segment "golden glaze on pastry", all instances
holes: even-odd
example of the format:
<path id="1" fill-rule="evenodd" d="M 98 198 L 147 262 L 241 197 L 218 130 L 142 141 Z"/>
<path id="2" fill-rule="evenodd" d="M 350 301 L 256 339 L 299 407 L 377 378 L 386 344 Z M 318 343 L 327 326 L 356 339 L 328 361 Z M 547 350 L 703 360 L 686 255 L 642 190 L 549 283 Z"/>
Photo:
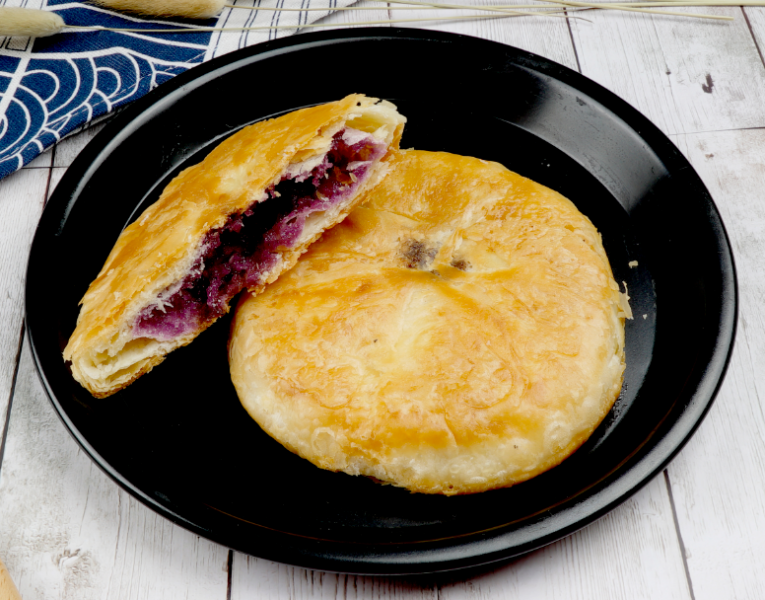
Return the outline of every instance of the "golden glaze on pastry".
<path id="1" fill-rule="evenodd" d="M 362 181 L 347 170 L 339 174 L 343 182 L 331 181 L 341 190 L 331 202 L 317 192 L 317 207 L 286 214 L 275 224 L 286 237 L 274 237 L 274 229 L 268 231 L 271 247 L 257 255 L 257 278 L 243 267 L 237 272 L 245 287 L 256 293 L 290 267 L 323 230 L 342 220 L 358 201 L 363 190 L 377 182 L 387 169 L 383 160 L 389 146 L 397 147 L 405 121 L 392 104 L 353 94 L 340 101 L 298 111 L 244 128 L 214 149 L 201 163 L 185 170 L 171 182 L 156 202 L 122 232 L 100 273 L 83 298 L 77 326 L 64 351 L 64 359 L 72 362 L 72 375 L 96 397 L 111 395 L 160 363 L 168 352 L 189 342 L 227 310 L 231 289 L 220 291 L 233 277 L 225 264 L 216 275 L 207 273 L 215 259 L 223 263 L 231 257 L 223 255 L 224 237 L 252 230 L 252 211 L 274 211 L 273 204 L 286 201 L 280 191 L 286 184 L 296 188 L 313 176 L 325 183 L 337 172 L 327 157 L 339 147 L 361 149 L 362 157 L 352 154 L 353 166 L 366 177 Z M 174 323 L 165 324 L 167 311 L 173 312 Z M 215 289 L 204 288 L 206 280 L 215 281 Z M 201 277 L 204 281 L 193 288 L 192 283 Z"/>
<path id="2" fill-rule="evenodd" d="M 231 373 L 242 404 L 266 432 L 294 452 L 325 469 L 370 476 L 418 492 L 452 494 L 478 492 L 522 482 L 560 463 L 585 441 L 608 412 L 620 392 L 624 363 L 624 300 L 614 280 L 597 230 L 566 198 L 495 163 L 443 153 L 405 151 L 393 158 L 391 172 L 340 225 L 325 233 L 291 271 L 257 297 L 243 296 L 235 315 L 229 349 Z"/>

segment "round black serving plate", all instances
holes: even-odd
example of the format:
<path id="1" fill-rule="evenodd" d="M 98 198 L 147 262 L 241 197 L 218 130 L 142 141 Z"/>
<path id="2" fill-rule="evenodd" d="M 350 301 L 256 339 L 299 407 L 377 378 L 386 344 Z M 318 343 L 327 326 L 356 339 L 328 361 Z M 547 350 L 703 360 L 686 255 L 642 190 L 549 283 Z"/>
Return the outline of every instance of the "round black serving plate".
<path id="1" fill-rule="evenodd" d="M 158 88 L 110 123 L 83 152 L 59 184 L 42 217 L 31 252 L 27 280 L 27 326 L 37 367 L 55 409 L 84 450 L 127 491 L 167 518 L 207 538 L 249 554 L 311 568 L 358 573 L 423 573 L 466 568 L 516 556 L 565 536 L 613 509 L 658 473 L 689 439 L 708 409 L 721 382 L 733 344 L 737 301 L 733 257 L 719 216 L 709 194 L 687 161 L 660 131 L 628 104 L 583 76 L 543 58 L 493 42 L 444 33 L 386 28 L 337 31 L 292 37 L 236 52 L 195 68 Z M 76 323 L 78 303 L 123 228 L 147 206 L 179 170 L 200 160 L 222 139 L 247 124 L 299 108 L 337 99 L 353 91 L 391 100 L 409 119 L 401 147 L 457 153 L 497 161 L 568 196 L 599 228 L 617 280 L 627 284 L 635 319 L 627 323 L 627 368 L 622 393 L 611 413 L 586 444 L 559 467 L 517 487 L 452 498 L 416 494 L 361 478 L 323 471 L 293 455 L 262 432 L 241 407 L 229 378 L 225 351 L 230 320 L 225 318 L 130 387 L 107 399 L 96 400 L 73 380 L 60 355 Z"/>

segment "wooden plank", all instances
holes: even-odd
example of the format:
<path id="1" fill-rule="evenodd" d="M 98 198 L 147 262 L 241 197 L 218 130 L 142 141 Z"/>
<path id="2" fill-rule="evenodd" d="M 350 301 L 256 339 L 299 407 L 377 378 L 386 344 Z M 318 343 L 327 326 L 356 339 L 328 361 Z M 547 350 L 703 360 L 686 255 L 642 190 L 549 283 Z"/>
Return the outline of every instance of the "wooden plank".
<path id="1" fill-rule="evenodd" d="M 568 600 L 624 600 L 691 599 L 675 531 L 671 507 L 663 476 L 659 476 L 633 497 L 603 518 L 571 536 L 479 578 L 442 587 L 441 597 L 447 600 L 482 598 L 564 598 Z"/>
<path id="2" fill-rule="evenodd" d="M 25 344 L 18 376 L 0 481 L 0 552 L 24 600 L 59 598 L 76 600 L 105 599 L 173 599 L 224 600 L 227 596 L 227 549 L 198 537 L 154 513 L 118 487 L 81 450 L 61 424 L 45 395 Z"/>
<path id="3" fill-rule="evenodd" d="M 729 23 L 706 21 L 681 17 L 665 17 L 613 11 L 592 11 L 585 14 L 592 24 L 574 21 L 571 26 L 583 74 L 600 83 L 635 106 L 667 133 L 685 133 L 765 126 L 765 70 L 741 9 L 736 7 L 706 8 L 676 8 L 681 11 L 733 16 L 735 21 Z"/>
<path id="4" fill-rule="evenodd" d="M 232 571 L 231 600 L 250 600 L 254 599 L 287 600 L 341 599 L 346 600 L 368 598 L 435 600 L 440 597 L 434 583 L 417 583 L 411 580 L 380 577 L 367 577 L 307 570 L 235 553 Z"/>
<path id="5" fill-rule="evenodd" d="M 656 600 L 690 600 L 679 544 L 676 538 L 671 506 L 662 475 L 614 511 L 589 527 L 552 545 L 478 576 L 443 575 L 404 579 L 353 576 L 316 572 L 235 554 L 232 573 L 232 600 L 256 598 L 283 599 L 326 599 L 386 598 L 464 600 L 483 598 L 563 598 L 569 600 Z"/>
<path id="6" fill-rule="evenodd" d="M 511 45 L 543 56 L 573 69 L 577 69 L 577 59 L 566 19 L 558 17 L 546 17 L 524 16 L 518 17 L 496 19 L 455 21 L 448 23 L 429 22 L 405 24 L 400 25 L 451 32 L 483 38 Z M 434 11 L 430 10 L 401 10 L 400 5 L 392 4 L 390 13 L 393 19 L 432 18 L 439 16 L 453 17 L 457 15 L 478 14 L 473 11 L 447 9 Z M 472 0 L 470 4 L 485 6 L 493 4 L 488 0 Z M 525 0 L 511 0 L 501 4 L 530 4 Z"/>
<path id="7" fill-rule="evenodd" d="M 708 187 L 721 213 L 733 246 L 739 279 L 740 307 L 736 346 L 724 384 L 704 423 L 669 470 L 680 530 L 685 547 L 696 600 L 718 600 L 722 598 L 757 599 L 765 597 L 765 582 L 758 566 L 765 553 L 765 496 L 762 489 L 765 476 L 765 371 L 765 264 L 761 258 L 765 253 L 765 204 L 762 200 L 762 191 L 765 187 L 765 130 L 751 130 L 679 136 L 676 140 Z"/>
<path id="8" fill-rule="evenodd" d="M 24 284 L 27 259 L 35 228 L 43 207 L 50 169 L 21 169 L 0 182 L 0 404 L 0 431 L 4 431 L 12 384 L 20 346 L 24 305 Z"/>

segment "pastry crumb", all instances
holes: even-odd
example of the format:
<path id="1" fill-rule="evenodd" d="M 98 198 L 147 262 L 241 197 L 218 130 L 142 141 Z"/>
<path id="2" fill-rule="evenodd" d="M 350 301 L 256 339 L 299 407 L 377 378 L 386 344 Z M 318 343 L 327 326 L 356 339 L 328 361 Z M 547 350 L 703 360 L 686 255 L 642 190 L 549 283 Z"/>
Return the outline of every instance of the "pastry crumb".
<path id="1" fill-rule="evenodd" d="M 450 264 L 451 266 L 463 271 L 466 271 L 470 269 L 471 265 L 469 261 L 463 259 L 459 259 L 453 258 Z"/>

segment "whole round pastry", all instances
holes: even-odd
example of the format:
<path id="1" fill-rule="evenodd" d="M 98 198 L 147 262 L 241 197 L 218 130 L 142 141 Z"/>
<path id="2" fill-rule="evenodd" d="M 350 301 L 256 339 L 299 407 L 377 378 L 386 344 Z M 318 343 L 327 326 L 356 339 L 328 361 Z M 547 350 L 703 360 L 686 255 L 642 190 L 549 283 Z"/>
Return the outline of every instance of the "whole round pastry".
<path id="1" fill-rule="evenodd" d="M 390 173 L 341 224 L 324 233 L 292 270 L 258 296 L 241 299 L 232 326 L 229 353 L 232 378 L 244 407 L 266 432 L 289 449 L 322 468 L 370 477 L 418 492 L 450 494 L 472 493 L 513 485 L 558 465 L 587 439 L 608 412 L 620 392 L 624 367 L 624 319 L 629 308 L 614 279 L 598 233 L 589 220 L 565 197 L 496 163 L 444 153 L 405 151 L 393 156 Z"/>

